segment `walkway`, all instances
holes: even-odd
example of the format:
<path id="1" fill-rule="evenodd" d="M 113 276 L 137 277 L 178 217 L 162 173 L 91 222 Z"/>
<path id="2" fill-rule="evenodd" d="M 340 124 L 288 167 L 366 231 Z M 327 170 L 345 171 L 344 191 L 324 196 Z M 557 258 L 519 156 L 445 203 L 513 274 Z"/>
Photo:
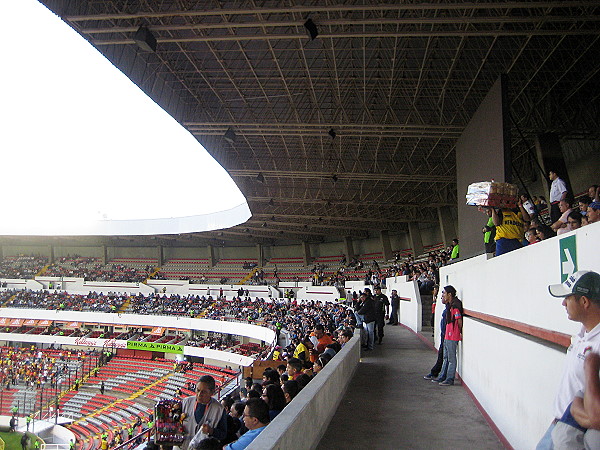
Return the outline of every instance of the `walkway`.
<path id="1" fill-rule="evenodd" d="M 362 359 L 348 390 L 317 449 L 322 450 L 364 448 L 372 450 L 387 449 L 503 449 L 502 445 L 477 408 L 464 388 L 459 385 L 444 387 L 422 378 L 435 362 L 436 354 L 411 331 L 400 326 L 386 326 L 383 344 L 371 352 L 363 352 Z"/>

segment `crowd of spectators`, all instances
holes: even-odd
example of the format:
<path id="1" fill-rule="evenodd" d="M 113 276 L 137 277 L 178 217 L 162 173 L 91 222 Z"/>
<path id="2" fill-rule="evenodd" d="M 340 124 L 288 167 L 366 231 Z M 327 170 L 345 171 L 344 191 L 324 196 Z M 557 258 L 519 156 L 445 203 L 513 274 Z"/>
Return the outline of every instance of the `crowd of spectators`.
<path id="1" fill-rule="evenodd" d="M 302 327 L 302 331 L 309 332 L 318 342 L 325 341 L 331 343 L 326 346 L 315 345 L 309 354 L 300 358 L 294 357 L 292 351 L 279 353 L 282 363 L 276 368 L 267 368 L 262 374 L 262 382 L 254 382 L 253 377 L 247 377 L 238 394 L 225 396 L 220 402 L 227 417 L 226 424 L 223 420 L 223 433 L 211 432 L 212 436 L 200 440 L 192 439 L 189 449 L 212 448 L 234 450 L 244 448 L 257 437 L 271 421 L 275 419 L 314 378 L 319 376 L 320 372 L 352 337 L 354 331 L 350 328 L 340 327 L 331 334 L 325 333 L 323 325 L 318 324 L 312 330 Z M 322 310 L 317 316 L 324 318 Z M 198 386 L 202 386 L 202 377 Z M 316 306 L 312 305 L 307 311 Z"/>
<path id="2" fill-rule="evenodd" d="M 1 299 L 8 299 L 4 306 L 15 308 L 31 308 L 55 310 L 89 311 L 98 312 L 118 312 L 123 305 L 128 300 L 128 295 L 111 293 L 106 294 L 93 292 L 84 295 L 69 293 L 65 291 L 52 291 L 44 290 L 40 291 L 24 290 L 10 290 L 2 293 Z"/>
<path id="3" fill-rule="evenodd" d="M 87 258 L 77 257 L 66 262 L 60 262 L 49 267 L 44 274 L 44 276 L 55 277 L 68 277 L 83 278 L 87 281 L 127 282 L 143 282 L 147 277 L 148 273 L 140 273 L 137 269 L 120 264 L 111 264 L 102 265 L 97 258 Z"/>
<path id="4" fill-rule="evenodd" d="M 60 379 L 69 373 L 68 361 L 77 360 L 80 367 L 83 363 L 84 359 L 89 357 L 89 352 L 54 351 L 42 350 L 32 346 L 19 348 L 7 347 L 0 347 L 0 385 L 4 388 L 9 389 L 18 385 L 24 385 L 30 388 L 38 388 L 47 386 L 55 388 L 60 381 Z"/>
<path id="5" fill-rule="evenodd" d="M 586 194 L 581 196 L 575 201 L 574 197 L 567 189 L 566 185 L 555 172 L 550 171 L 550 178 L 552 182 L 550 212 L 545 214 L 540 208 L 544 205 L 535 198 L 531 199 L 525 194 L 521 195 L 518 204 L 518 209 L 513 210 L 484 207 L 479 207 L 489 218 L 482 230 L 484 237 L 484 243 L 487 253 L 492 253 L 497 256 L 522 247 L 534 244 L 600 221 L 600 191 L 597 185 L 590 186 Z"/>
<path id="6" fill-rule="evenodd" d="M 165 294 L 156 294 L 144 295 L 140 293 L 131 297 L 128 312 L 139 314 L 166 315 L 188 316 L 194 317 L 210 306 L 213 301 L 212 297 L 208 297 L 193 295 Z"/>
<path id="7" fill-rule="evenodd" d="M 5 257 L 0 263 L 0 278 L 15 279 L 20 279 L 33 278 L 44 266 L 48 264 L 48 260 L 46 257 L 36 256 L 30 256 L 20 255 L 15 257 Z"/>
<path id="8" fill-rule="evenodd" d="M 13 279 L 31 279 L 36 276 L 47 266 L 42 275 L 50 277 L 64 277 L 83 278 L 88 281 L 129 282 L 142 282 L 149 276 L 151 268 L 144 272 L 125 265 L 112 263 L 102 264 L 100 258 L 92 257 L 85 257 L 77 255 L 58 258 L 54 263 L 49 264 L 48 258 L 40 256 L 27 256 L 21 255 L 14 257 L 5 257 L 0 263 L 0 278 Z"/>

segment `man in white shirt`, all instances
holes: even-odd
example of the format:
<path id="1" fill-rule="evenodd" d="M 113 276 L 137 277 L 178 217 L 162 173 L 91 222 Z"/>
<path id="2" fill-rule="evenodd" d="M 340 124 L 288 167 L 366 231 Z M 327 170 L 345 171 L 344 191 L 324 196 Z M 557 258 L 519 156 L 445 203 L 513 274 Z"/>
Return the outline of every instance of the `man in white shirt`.
<path id="1" fill-rule="evenodd" d="M 559 204 L 560 200 L 565 200 L 568 191 L 566 184 L 558 175 L 555 170 L 549 170 L 549 177 L 550 181 L 552 181 L 550 189 L 550 211 L 551 223 L 555 223 L 559 219 L 561 215 L 559 208 Z"/>
<path id="2" fill-rule="evenodd" d="M 588 352 L 600 353 L 600 274 L 592 271 L 578 271 L 568 277 L 563 284 L 550 285 L 548 289 L 552 296 L 562 298 L 569 319 L 581 323 L 582 327 L 579 333 L 573 336 L 570 346 L 567 351 L 565 366 L 554 405 L 554 419 L 547 431 L 538 444 L 537 450 L 549 450 L 554 448 L 552 440 L 552 433 L 556 425 L 570 406 L 579 391 L 583 391 L 585 387 L 584 360 Z"/>

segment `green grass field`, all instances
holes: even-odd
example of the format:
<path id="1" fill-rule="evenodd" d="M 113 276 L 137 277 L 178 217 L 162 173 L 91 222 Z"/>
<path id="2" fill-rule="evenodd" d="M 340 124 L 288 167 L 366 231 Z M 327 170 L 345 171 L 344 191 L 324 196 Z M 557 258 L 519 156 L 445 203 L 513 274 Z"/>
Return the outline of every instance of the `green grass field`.
<path id="1" fill-rule="evenodd" d="M 0 438 L 4 439 L 5 445 L 5 450 L 21 450 L 21 446 L 20 441 L 23 433 L 16 432 L 12 433 L 0 431 Z M 33 449 L 34 436 L 30 434 L 30 438 L 29 442 L 28 449 Z"/>

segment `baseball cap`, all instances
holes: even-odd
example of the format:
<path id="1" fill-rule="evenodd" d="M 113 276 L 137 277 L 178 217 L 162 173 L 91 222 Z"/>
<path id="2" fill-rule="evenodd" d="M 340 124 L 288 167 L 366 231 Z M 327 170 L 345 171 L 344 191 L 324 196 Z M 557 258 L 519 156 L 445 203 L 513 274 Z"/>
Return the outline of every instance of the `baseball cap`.
<path id="1" fill-rule="evenodd" d="M 568 277 L 564 283 L 560 284 L 549 285 L 548 289 L 551 295 L 555 297 L 566 297 L 573 294 L 578 295 L 583 295 L 591 299 L 600 300 L 600 274 L 595 272 L 582 270 L 574 273 Z"/>

